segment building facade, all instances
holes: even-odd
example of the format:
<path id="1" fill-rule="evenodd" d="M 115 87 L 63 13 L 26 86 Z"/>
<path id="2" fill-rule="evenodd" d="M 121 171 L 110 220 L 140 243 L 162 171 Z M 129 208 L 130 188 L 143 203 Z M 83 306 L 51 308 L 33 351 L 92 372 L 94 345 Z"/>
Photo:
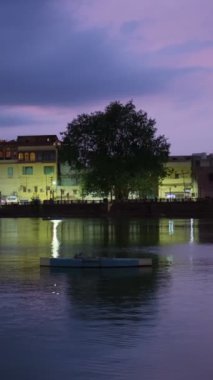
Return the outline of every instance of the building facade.
<path id="1" fill-rule="evenodd" d="M 10 195 L 15 195 L 22 202 L 38 199 L 42 201 L 50 199 L 60 200 L 96 199 L 91 195 L 84 198 L 82 192 L 80 181 L 76 173 L 72 171 L 68 164 L 59 162 L 59 158 L 58 151 L 60 143 L 56 135 L 38 135 L 34 136 L 18 136 L 16 140 L 8 141 L 0 141 L 0 200 Z M 167 174 L 164 179 L 159 182 L 158 187 L 157 198 L 165 200 L 181 200 L 203 198 L 213 198 L 213 154 L 208 155 L 203 153 L 186 156 L 171 156 L 166 166 Z M 140 197 L 136 195 L 132 198 Z"/>
<path id="2" fill-rule="evenodd" d="M 183 199 L 192 199 L 198 197 L 197 191 L 197 187 L 195 181 L 194 175 L 193 173 L 192 156 L 171 156 L 168 161 L 166 165 L 167 173 L 166 177 L 160 181 L 158 189 L 158 197 L 161 199 L 171 199 L 169 200 L 178 199 L 176 200 Z"/>
<path id="3" fill-rule="evenodd" d="M 11 195 L 16 195 L 20 201 L 30 201 L 33 199 L 37 198 L 42 201 L 45 199 L 54 198 L 56 194 L 58 174 L 58 154 L 57 154 L 59 139 L 54 135 L 43 135 L 41 136 L 18 136 L 17 141 L 0 142 L 0 190 L 1 198 Z"/>
<path id="4" fill-rule="evenodd" d="M 193 176 L 196 184 L 198 197 L 203 199 L 208 198 L 213 198 L 213 154 L 208 155 L 204 153 L 200 153 L 202 154 L 193 154 L 192 157 L 192 166 Z"/>

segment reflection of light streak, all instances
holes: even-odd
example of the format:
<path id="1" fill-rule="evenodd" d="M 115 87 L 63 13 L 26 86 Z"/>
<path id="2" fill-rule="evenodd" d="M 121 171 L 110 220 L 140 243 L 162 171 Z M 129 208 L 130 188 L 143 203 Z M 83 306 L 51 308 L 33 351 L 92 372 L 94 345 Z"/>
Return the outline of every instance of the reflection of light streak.
<path id="1" fill-rule="evenodd" d="M 170 265 L 172 264 L 174 260 L 172 255 L 168 255 L 170 256 L 167 256 L 167 264 Z"/>
<path id="2" fill-rule="evenodd" d="M 51 220 L 51 221 L 53 224 L 53 232 L 51 245 L 52 251 L 52 256 L 53 258 L 57 258 L 59 255 L 59 253 L 60 243 L 57 236 L 57 228 L 58 226 L 61 222 L 61 220 Z"/>
<path id="3" fill-rule="evenodd" d="M 169 235 L 173 235 L 174 233 L 174 221 L 173 220 L 169 220 L 168 225 Z"/>
<path id="4" fill-rule="evenodd" d="M 191 217 L 190 222 L 190 243 L 193 243 L 194 241 L 194 221 Z"/>

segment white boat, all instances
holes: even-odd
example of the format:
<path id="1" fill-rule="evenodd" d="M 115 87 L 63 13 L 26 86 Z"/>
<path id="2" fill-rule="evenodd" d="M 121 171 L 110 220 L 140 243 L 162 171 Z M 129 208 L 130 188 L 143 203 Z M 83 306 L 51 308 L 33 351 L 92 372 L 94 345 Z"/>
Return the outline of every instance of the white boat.
<path id="1" fill-rule="evenodd" d="M 108 258 L 104 257 L 96 258 L 83 257 L 69 258 L 54 258 L 40 257 L 40 266 L 45 267 L 51 267 L 74 268 L 119 268 L 126 267 L 124 268 L 135 267 L 148 267 L 152 266 L 152 258 Z"/>

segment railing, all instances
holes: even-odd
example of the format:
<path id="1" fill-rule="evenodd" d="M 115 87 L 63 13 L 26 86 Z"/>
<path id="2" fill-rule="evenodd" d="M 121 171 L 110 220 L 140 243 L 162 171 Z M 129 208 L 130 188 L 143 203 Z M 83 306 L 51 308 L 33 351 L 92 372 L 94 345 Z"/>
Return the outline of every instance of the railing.
<path id="1" fill-rule="evenodd" d="M 29 201 L 22 202 L 21 200 L 19 203 L 4 203 L 0 201 L 0 205 L 1 207 L 8 206 L 26 206 L 24 207 L 31 205 L 64 205 L 73 204 L 77 205 L 96 204 L 110 204 L 108 205 L 117 204 L 158 204 L 162 203 L 163 204 L 167 204 L 172 203 L 170 204 L 187 203 L 194 203 L 198 202 L 207 203 L 212 203 L 213 201 L 213 197 L 208 197 L 204 198 L 195 198 L 175 199 L 171 199 L 173 200 L 161 198 L 151 199 L 136 199 L 116 200 L 108 201 L 104 199 L 96 200 L 53 200 L 53 199 L 41 201 L 37 200 Z"/>

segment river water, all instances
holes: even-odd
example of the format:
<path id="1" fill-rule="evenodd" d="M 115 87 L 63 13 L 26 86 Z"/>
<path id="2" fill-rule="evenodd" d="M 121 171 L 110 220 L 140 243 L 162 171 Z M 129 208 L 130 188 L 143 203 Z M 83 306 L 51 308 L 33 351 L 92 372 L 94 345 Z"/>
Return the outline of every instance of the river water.
<path id="1" fill-rule="evenodd" d="M 81 219 L 47 220 L 33 219 L 0 219 L 0 380 L 41 380 L 46 379 L 101 380 L 105 379 L 158 380 L 213 379 L 212 351 L 213 333 L 213 221 L 188 219 L 132 220 Z M 136 257 L 150 256 L 154 259 L 155 267 L 144 270 L 134 269 L 76 270 L 40 268 L 38 259 L 42 256 L 55 257 L 72 256 L 80 251 L 89 256 Z"/>

